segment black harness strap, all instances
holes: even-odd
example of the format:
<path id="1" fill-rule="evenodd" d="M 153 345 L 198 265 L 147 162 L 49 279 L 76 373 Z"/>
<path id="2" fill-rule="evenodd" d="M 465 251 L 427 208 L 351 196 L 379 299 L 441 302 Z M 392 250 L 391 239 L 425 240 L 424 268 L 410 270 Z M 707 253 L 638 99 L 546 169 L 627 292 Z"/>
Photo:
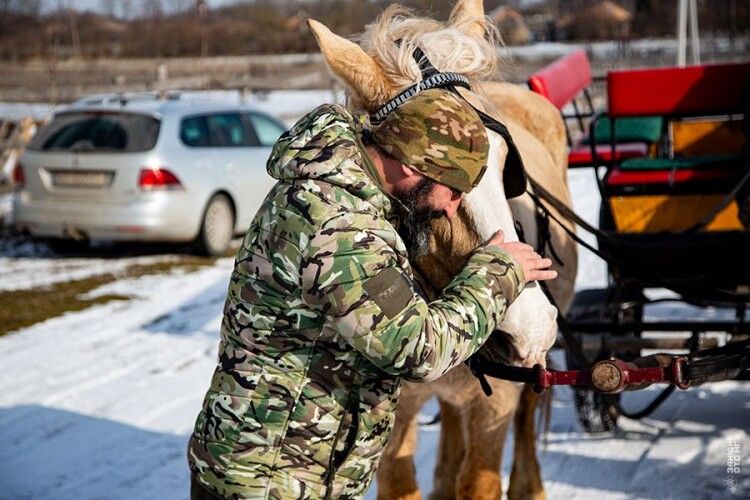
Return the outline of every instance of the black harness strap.
<path id="1" fill-rule="evenodd" d="M 470 84 L 467 78 L 463 75 L 457 73 L 447 72 L 440 72 L 435 68 L 421 49 L 417 47 L 412 51 L 412 56 L 419 68 L 422 78 L 422 80 L 404 90 L 388 101 L 370 115 L 370 125 L 374 127 L 378 126 L 385 118 L 389 114 L 413 96 L 422 91 L 434 88 L 448 88 L 453 89 L 457 86 L 469 89 Z M 400 45 L 401 39 L 395 42 Z"/>
<path id="2" fill-rule="evenodd" d="M 553 244 L 552 237 L 550 230 L 550 219 L 549 214 L 538 207 L 536 207 L 535 217 L 537 224 L 537 250 L 543 257 L 546 256 L 546 249 L 549 249 L 551 255 L 560 267 L 565 267 L 565 263 L 559 255 Z"/>
<path id="3" fill-rule="evenodd" d="M 615 237 L 608 233 L 595 228 L 581 218 L 559 200 L 539 185 L 533 178 L 529 177 L 529 182 L 538 195 L 530 191 L 528 193 L 537 206 L 547 213 L 549 217 L 557 223 L 576 243 L 592 252 L 612 267 L 628 271 L 637 277 L 640 271 L 633 265 L 629 265 L 614 258 L 606 252 L 599 249 L 584 240 L 562 222 L 544 203 L 548 203 L 558 211 L 561 215 L 595 236 L 611 244 L 626 245 L 626 242 Z M 706 287 L 699 285 L 690 285 L 686 283 L 676 283 L 649 276 L 649 282 L 683 295 L 689 295 L 696 291 L 705 291 Z M 728 291 L 712 288 L 712 294 L 729 302 L 735 302 L 739 299 L 744 299 L 745 295 L 737 294 Z"/>
<path id="4" fill-rule="evenodd" d="M 462 75 L 453 73 L 437 73 L 421 81 L 416 84 L 409 87 L 384 104 L 383 106 L 370 115 L 370 124 L 374 127 L 380 125 L 386 116 L 419 92 L 433 88 L 443 88 L 457 86 L 469 87 L 468 79 Z"/>
<path id="5" fill-rule="evenodd" d="M 508 147 L 508 153 L 503 171 L 503 182 L 506 195 L 508 199 L 520 196 L 526 192 L 527 184 L 527 177 L 521 155 L 507 127 L 502 123 L 486 113 L 472 106 L 478 114 L 486 128 L 493 131 L 502 137 L 505 141 Z"/>

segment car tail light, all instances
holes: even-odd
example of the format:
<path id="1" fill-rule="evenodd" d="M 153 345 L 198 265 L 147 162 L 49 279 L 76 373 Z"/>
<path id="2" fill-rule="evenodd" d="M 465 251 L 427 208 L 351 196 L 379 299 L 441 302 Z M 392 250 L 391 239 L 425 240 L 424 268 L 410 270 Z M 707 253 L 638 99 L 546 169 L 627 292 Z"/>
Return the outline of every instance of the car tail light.
<path id="1" fill-rule="evenodd" d="M 152 189 L 180 189 L 182 186 L 178 178 L 173 173 L 166 169 L 160 168 L 156 168 L 154 169 L 141 169 L 139 176 L 138 184 L 140 188 L 145 190 Z"/>
<path id="2" fill-rule="evenodd" d="M 12 174 L 12 179 L 13 183 L 16 187 L 20 188 L 24 187 L 25 183 L 25 176 L 21 162 L 16 162 Z"/>

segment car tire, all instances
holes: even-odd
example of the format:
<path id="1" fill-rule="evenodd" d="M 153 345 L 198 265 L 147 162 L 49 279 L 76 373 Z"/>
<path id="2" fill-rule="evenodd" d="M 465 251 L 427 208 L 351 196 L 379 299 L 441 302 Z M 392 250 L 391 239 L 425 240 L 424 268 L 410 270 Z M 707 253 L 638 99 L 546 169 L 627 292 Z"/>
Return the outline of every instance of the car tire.
<path id="1" fill-rule="evenodd" d="M 60 256 L 76 255 L 84 253 L 89 250 L 90 245 L 88 240 L 78 240 L 58 238 L 45 238 L 43 241 L 54 253 Z"/>
<path id="2" fill-rule="evenodd" d="M 234 232 L 234 211 L 231 203 L 228 197 L 222 194 L 217 194 L 211 198 L 207 205 L 202 218 L 200 231 L 195 243 L 197 253 L 209 256 L 220 256 L 226 253 L 230 245 Z"/>

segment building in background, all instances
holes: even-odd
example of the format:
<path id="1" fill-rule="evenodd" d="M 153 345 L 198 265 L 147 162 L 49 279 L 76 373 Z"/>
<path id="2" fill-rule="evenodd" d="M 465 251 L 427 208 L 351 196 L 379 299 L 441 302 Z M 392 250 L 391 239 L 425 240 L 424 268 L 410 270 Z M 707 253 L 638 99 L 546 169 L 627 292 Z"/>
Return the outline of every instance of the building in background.
<path id="1" fill-rule="evenodd" d="M 510 7 L 502 5 L 489 12 L 488 15 L 498 26 L 504 42 L 509 45 L 522 45 L 530 43 L 533 40 L 532 33 L 522 14 L 516 10 Z"/>
<path id="2" fill-rule="evenodd" d="M 610 0 L 603 0 L 582 10 L 564 15 L 556 23 L 557 35 L 562 39 L 591 40 L 603 39 L 624 40 L 630 37 L 633 14 L 618 4 Z"/>

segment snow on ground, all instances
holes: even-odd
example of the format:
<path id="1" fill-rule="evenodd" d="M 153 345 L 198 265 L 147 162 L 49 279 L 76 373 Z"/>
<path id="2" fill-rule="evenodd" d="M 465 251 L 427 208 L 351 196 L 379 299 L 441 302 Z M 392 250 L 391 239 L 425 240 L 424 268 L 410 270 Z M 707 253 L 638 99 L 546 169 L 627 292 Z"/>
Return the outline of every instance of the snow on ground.
<path id="1" fill-rule="evenodd" d="M 0 435 L 4 444 L 0 449 L 0 486 L 3 498 L 187 498 L 184 447 L 213 368 L 220 315 L 232 259 L 223 259 L 213 267 L 188 275 L 168 275 L 156 280 L 146 277 L 119 283 L 137 298 L 128 302 L 112 303 L 56 318 L 0 339 L 2 378 L 0 382 Z"/>
<path id="2" fill-rule="evenodd" d="M 5 193 L 0 193 L 0 227 L 11 224 L 12 206 L 12 193 L 7 192 Z"/>
<path id="3" fill-rule="evenodd" d="M 188 497 L 188 473 L 185 456 L 186 443 L 214 367 L 221 312 L 233 260 L 221 258 L 212 266 L 193 272 L 123 279 L 90 293 L 118 293 L 135 297 L 131 301 L 115 302 L 54 318 L 0 338 L 0 486 L 1 498 L 66 499 L 128 499 L 132 498 L 183 499 Z M 750 386 L 735 382 L 725 382 L 674 394 L 653 416 L 640 422 L 621 420 L 621 429 L 611 435 L 586 435 L 574 416 L 571 392 L 565 388 L 555 392 L 553 420 L 547 446 L 539 451 L 548 498 L 612 499 L 649 498 L 730 498 L 750 495 L 750 424 Z M 3 257 L 0 269 L 16 266 L 12 283 L 8 274 L 0 274 L 0 283 L 6 288 L 40 286 L 38 274 L 46 273 L 70 277 L 76 272 L 41 252 L 31 250 L 22 258 Z M 429 491 L 439 430 L 437 425 L 420 429 L 420 446 L 416 459 L 420 484 L 425 492 Z M 595 222 L 599 198 L 590 172 L 573 172 L 570 177 L 576 208 Z M 607 281 L 603 265 L 581 251 L 579 287 L 601 286 Z M 656 389 L 624 395 L 625 406 L 638 409 L 656 394 Z M 727 458 L 738 443 L 742 473 L 727 472 Z M 510 468 L 510 451 L 507 447 L 503 470 L 506 483 Z M 433 401 L 422 410 L 426 418 L 435 413 L 436 406 Z M 68 264 L 83 269 L 87 263 L 69 259 Z M 727 485 L 734 479 L 735 493 Z M 367 498 L 375 498 L 372 487 Z"/>
<path id="4" fill-rule="evenodd" d="M 177 260 L 178 256 L 163 255 L 117 258 L 75 258 L 59 257 L 48 250 L 44 246 L 27 242 L 20 247 L 15 248 L 24 255 L 33 255 L 35 256 L 13 257 L 0 256 L 0 291 L 27 289 L 46 287 L 57 283 L 83 279 L 104 274 L 116 274 L 124 272 L 133 265 L 143 265 Z M 43 259 L 40 255 L 47 255 Z"/>

